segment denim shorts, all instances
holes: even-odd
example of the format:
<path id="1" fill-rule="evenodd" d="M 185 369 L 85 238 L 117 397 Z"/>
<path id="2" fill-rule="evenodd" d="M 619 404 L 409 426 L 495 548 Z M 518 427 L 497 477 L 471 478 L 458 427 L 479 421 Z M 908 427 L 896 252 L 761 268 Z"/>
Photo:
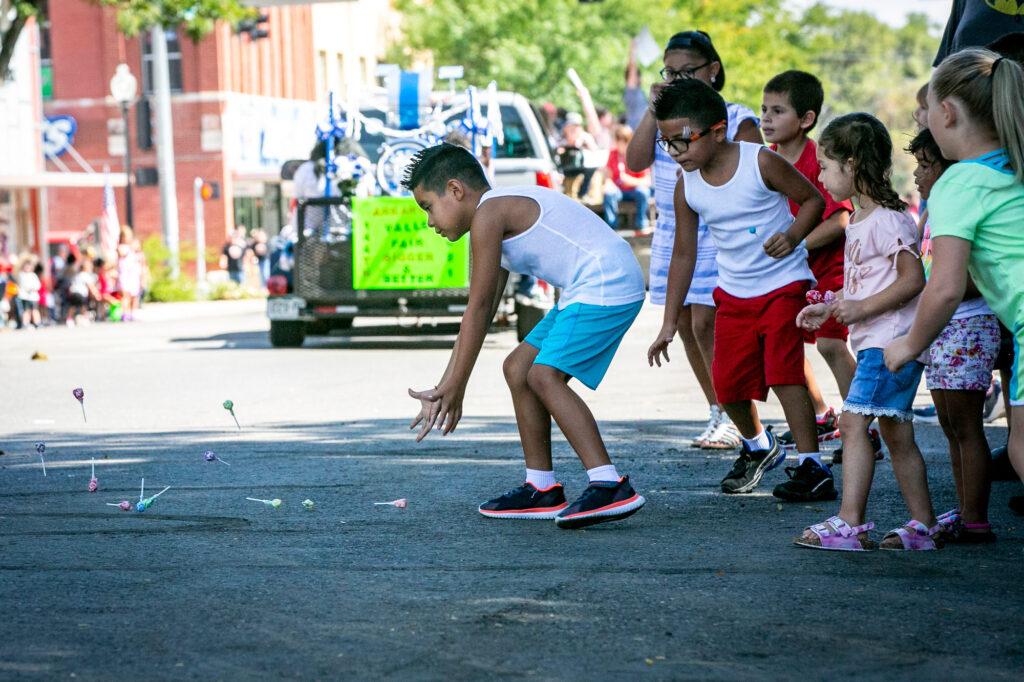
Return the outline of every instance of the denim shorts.
<path id="1" fill-rule="evenodd" d="M 899 421 L 912 421 L 913 417 L 912 407 L 925 365 L 915 360 L 907 363 L 896 373 L 891 372 L 885 367 L 883 350 L 878 348 L 867 348 L 857 353 L 857 368 L 843 407 L 844 411 L 867 416 L 886 417 Z"/>

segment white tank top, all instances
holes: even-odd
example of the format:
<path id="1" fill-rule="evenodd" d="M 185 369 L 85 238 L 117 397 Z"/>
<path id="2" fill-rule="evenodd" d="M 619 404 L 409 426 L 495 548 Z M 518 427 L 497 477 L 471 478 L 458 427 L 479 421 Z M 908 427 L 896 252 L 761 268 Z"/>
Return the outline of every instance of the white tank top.
<path id="1" fill-rule="evenodd" d="M 786 196 L 767 188 L 760 173 L 757 157 L 763 145 L 740 141 L 740 157 L 736 173 L 722 186 L 712 186 L 703 179 L 699 170 L 683 173 L 686 201 L 708 227 L 718 250 L 716 258 L 719 270 L 719 286 L 730 295 L 746 299 L 760 296 L 797 281 L 808 280 L 813 283 L 815 279 L 808 265 L 806 248 L 800 244 L 790 255 L 777 260 L 764 252 L 763 245 L 768 236 L 787 230 L 793 221 Z"/>
<path id="2" fill-rule="evenodd" d="M 609 307 L 642 301 L 645 297 L 645 285 L 642 271 L 630 246 L 590 209 L 558 192 L 537 186 L 519 186 L 490 190 L 481 197 L 480 204 L 492 198 L 509 196 L 530 198 L 539 205 L 540 214 L 535 224 L 521 234 L 503 240 L 501 266 L 507 270 L 540 278 L 562 290 L 558 305 L 560 310 L 575 302 Z"/>

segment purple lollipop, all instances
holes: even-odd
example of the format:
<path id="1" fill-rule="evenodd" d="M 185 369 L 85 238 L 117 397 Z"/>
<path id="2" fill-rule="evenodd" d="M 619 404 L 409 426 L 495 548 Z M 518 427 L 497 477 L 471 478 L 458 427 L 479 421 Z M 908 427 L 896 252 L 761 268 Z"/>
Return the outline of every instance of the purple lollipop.
<path id="1" fill-rule="evenodd" d="M 83 415 L 83 420 L 87 422 L 86 414 L 84 407 L 84 389 L 80 388 L 74 388 L 72 392 L 73 395 L 80 403 Z"/>
<path id="2" fill-rule="evenodd" d="M 230 464 L 225 461 L 217 456 L 213 451 L 209 450 L 205 452 L 204 457 L 205 461 L 210 462 L 218 461 L 226 465 L 230 466 Z"/>

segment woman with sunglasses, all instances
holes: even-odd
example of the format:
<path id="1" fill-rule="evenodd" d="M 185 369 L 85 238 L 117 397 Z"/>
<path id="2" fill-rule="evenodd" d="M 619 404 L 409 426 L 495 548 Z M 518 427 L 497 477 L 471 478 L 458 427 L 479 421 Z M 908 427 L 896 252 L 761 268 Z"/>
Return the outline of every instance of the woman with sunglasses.
<path id="1" fill-rule="evenodd" d="M 740 443 L 738 431 L 717 401 L 711 379 L 711 366 L 714 342 L 715 306 L 712 295 L 718 280 L 716 250 L 706 224 L 701 219 L 698 234 L 698 255 L 692 283 L 679 315 L 678 331 L 691 367 L 709 404 L 710 414 L 706 429 L 692 441 L 696 447 L 714 449 L 735 449 Z M 666 150 L 656 147 L 657 127 L 653 111 L 649 108 L 637 128 L 626 152 L 626 165 L 632 172 L 641 172 L 653 165 L 655 198 L 657 217 L 651 248 L 649 282 L 651 302 L 665 305 L 668 273 L 676 227 L 673 199 L 680 168 Z M 709 35 L 701 31 L 687 31 L 675 34 L 668 42 L 663 57 L 662 82 L 652 84 L 650 95 L 651 106 L 665 86 L 680 79 L 698 79 L 720 92 L 725 84 L 725 69 Z M 727 102 L 726 139 L 764 144 L 759 128 L 759 120 L 753 111 L 739 104 Z"/>

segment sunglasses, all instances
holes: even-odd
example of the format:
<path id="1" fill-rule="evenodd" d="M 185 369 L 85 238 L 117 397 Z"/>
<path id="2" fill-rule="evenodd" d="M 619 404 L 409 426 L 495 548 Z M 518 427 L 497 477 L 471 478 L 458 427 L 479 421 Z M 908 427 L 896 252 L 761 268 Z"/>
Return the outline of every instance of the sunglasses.
<path id="1" fill-rule="evenodd" d="M 694 132 L 687 136 L 669 139 L 659 136 L 656 141 L 659 147 L 668 153 L 683 154 L 687 152 L 691 143 L 695 142 L 705 136 L 716 130 L 726 127 L 726 121 L 721 121 L 700 132 Z"/>
<path id="2" fill-rule="evenodd" d="M 663 68 L 658 72 L 665 82 L 673 82 L 682 78 L 691 79 L 695 78 L 696 72 L 712 63 L 710 60 L 704 63 L 695 67 L 685 69 L 677 71 L 668 67 Z"/>

